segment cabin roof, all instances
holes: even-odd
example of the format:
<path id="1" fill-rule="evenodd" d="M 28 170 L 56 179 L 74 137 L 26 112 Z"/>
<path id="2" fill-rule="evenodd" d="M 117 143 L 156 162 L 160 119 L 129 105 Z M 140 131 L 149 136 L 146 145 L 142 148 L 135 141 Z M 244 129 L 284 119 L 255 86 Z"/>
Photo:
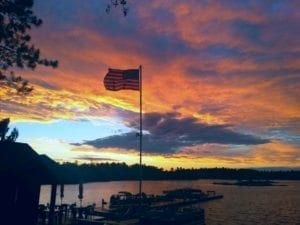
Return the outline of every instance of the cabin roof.
<path id="1" fill-rule="evenodd" d="M 0 142 L 0 171 L 1 177 L 5 177 L 9 179 L 31 183 L 44 184 L 55 184 L 62 183 L 61 170 L 61 166 L 47 156 L 37 154 L 28 144 L 22 143 Z"/>

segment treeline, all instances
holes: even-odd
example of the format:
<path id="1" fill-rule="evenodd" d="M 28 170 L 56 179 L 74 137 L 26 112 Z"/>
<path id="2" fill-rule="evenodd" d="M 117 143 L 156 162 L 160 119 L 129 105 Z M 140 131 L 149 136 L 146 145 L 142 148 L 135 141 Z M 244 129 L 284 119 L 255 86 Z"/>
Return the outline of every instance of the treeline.
<path id="1" fill-rule="evenodd" d="M 300 180 L 300 170 L 284 170 L 280 171 L 266 170 L 244 169 L 214 168 L 186 169 L 180 168 L 172 169 L 168 171 L 152 166 L 142 165 L 142 174 L 143 180 L 185 180 L 208 179 L 221 179 L 244 180 L 264 179 L 265 180 Z M 87 164 L 65 163 L 61 165 L 63 175 L 68 183 L 86 182 L 107 181 L 138 180 L 140 176 L 140 167 L 136 164 L 130 166 L 124 163 L 114 163 L 92 164 Z"/>

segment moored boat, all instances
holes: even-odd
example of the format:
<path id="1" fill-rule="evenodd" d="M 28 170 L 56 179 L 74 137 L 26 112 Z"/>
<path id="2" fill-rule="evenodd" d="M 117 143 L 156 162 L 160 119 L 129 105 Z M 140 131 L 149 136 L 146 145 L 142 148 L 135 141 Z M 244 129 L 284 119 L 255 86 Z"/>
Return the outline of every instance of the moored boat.
<path id="1" fill-rule="evenodd" d="M 223 195 L 219 194 L 218 195 L 215 191 L 211 191 L 203 192 L 203 191 L 199 189 L 185 188 L 182 188 L 178 189 L 163 191 L 165 198 L 166 199 L 170 201 L 179 200 L 181 200 L 185 202 L 197 203 L 207 201 L 224 198 L 223 197 Z"/>
<path id="2" fill-rule="evenodd" d="M 204 192 L 200 189 L 184 188 L 179 189 L 169 190 L 164 190 L 162 195 L 149 195 L 142 193 L 141 195 L 137 194 L 133 194 L 129 192 L 122 191 L 115 195 L 112 195 L 110 199 L 110 209 L 120 208 L 125 207 L 131 206 L 148 207 L 154 208 L 155 206 L 176 205 L 181 206 L 191 204 L 223 198 L 224 195 L 218 194 L 214 191 L 210 191 Z"/>
<path id="3" fill-rule="evenodd" d="M 145 193 L 137 194 L 133 194 L 129 192 L 123 191 L 121 191 L 117 193 L 119 194 L 115 194 L 110 197 L 110 201 L 109 208 L 112 209 L 127 206 L 141 205 L 145 206 L 150 205 L 150 204 L 158 199 L 157 196 L 151 195 L 146 195 Z"/>
<path id="4" fill-rule="evenodd" d="M 177 225 L 181 224 L 183 225 L 196 222 L 197 225 L 201 225 L 204 224 L 204 209 L 200 208 L 198 203 L 215 199 L 222 198 L 224 195 L 217 194 L 213 191 L 204 192 L 199 189 L 184 188 L 165 191 L 164 190 L 162 195 L 148 195 L 144 193 L 140 194 L 134 194 L 124 191 L 118 192 L 118 194 L 112 195 L 110 199 L 110 204 L 108 209 L 103 208 L 99 211 L 95 210 L 95 215 L 104 217 L 108 221 L 112 222 L 115 221 L 122 222 L 122 224 L 127 224 L 127 221 L 136 221 L 135 224 L 152 225 L 172 224 Z"/>

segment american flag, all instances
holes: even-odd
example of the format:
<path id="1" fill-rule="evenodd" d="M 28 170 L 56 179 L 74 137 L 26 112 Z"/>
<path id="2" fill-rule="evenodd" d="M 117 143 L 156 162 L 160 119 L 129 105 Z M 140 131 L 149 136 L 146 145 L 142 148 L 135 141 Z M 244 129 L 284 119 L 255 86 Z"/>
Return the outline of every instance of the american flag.
<path id="1" fill-rule="evenodd" d="M 140 91 L 139 84 L 139 69 L 130 69 L 126 70 L 114 69 L 109 68 L 108 72 L 105 77 L 104 80 L 104 85 L 107 90 L 113 91 L 117 91 L 125 89 Z"/>

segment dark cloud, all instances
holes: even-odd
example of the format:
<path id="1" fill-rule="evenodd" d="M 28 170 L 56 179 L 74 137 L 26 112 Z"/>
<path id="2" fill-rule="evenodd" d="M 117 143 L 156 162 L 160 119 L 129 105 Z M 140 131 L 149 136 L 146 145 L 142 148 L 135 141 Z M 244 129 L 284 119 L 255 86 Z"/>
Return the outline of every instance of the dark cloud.
<path id="1" fill-rule="evenodd" d="M 177 113 L 167 113 L 165 114 L 155 113 L 144 114 L 143 125 L 143 129 L 147 131 L 147 133 L 143 135 L 143 151 L 150 153 L 161 153 L 163 154 L 174 153 L 182 147 L 193 146 L 206 143 L 228 144 L 239 145 L 255 145 L 267 143 L 270 141 L 247 134 L 244 134 L 234 131 L 229 125 L 211 125 L 200 123 L 194 118 L 190 117 L 184 118 L 179 118 Z M 138 143 L 139 139 L 136 132 L 132 132 L 121 135 L 115 135 L 90 141 L 86 141 L 81 144 L 90 145 L 99 148 L 111 148 L 138 149 Z M 138 121 L 132 121 L 129 126 L 138 129 Z M 77 143 L 76 145 L 81 145 Z"/>
<path id="2" fill-rule="evenodd" d="M 215 77 L 219 75 L 218 71 L 217 71 L 212 68 L 205 68 L 205 69 L 199 66 L 200 67 L 195 66 L 191 66 L 186 69 L 186 73 L 189 75 L 198 77 L 207 78 L 215 79 Z"/>
<path id="3" fill-rule="evenodd" d="M 214 45 L 209 45 L 205 50 L 206 54 L 211 57 L 220 58 L 238 58 L 242 56 L 242 53 L 240 49 L 236 48 L 232 48 L 227 46 L 223 44 L 212 44 Z"/>
<path id="4" fill-rule="evenodd" d="M 102 138 L 90 141 L 86 141 L 82 144 L 93 146 L 97 148 L 115 148 L 130 149 L 134 149 L 138 150 L 139 148 L 139 139 L 136 132 L 131 132 L 121 135 L 116 135 L 110 136 L 106 138 Z M 175 152 L 177 147 L 179 147 L 180 143 L 175 141 L 171 142 L 166 139 L 161 138 L 157 137 L 157 138 L 152 135 L 148 134 L 144 134 L 143 137 L 143 149 L 145 152 L 152 153 L 166 153 Z M 168 145 L 168 147 L 165 146 Z"/>
<path id="5" fill-rule="evenodd" d="M 273 80 L 273 84 L 285 90 L 286 94 L 294 90 L 295 90 L 295 94 L 289 94 L 289 97 L 292 98 L 296 95 L 296 91 L 298 91 L 298 88 L 293 89 L 293 88 L 289 86 L 299 86 L 300 80 L 300 68 L 284 68 L 284 65 L 280 66 L 283 60 L 287 61 L 293 59 L 300 58 L 300 57 L 287 57 L 281 56 L 276 59 L 274 55 L 272 59 L 268 56 L 262 54 L 260 55 L 256 55 L 254 60 L 258 63 L 262 65 L 271 61 L 277 64 L 279 68 L 273 68 L 265 69 L 261 68 L 249 69 L 238 69 L 228 72 L 218 71 L 212 67 L 204 69 L 200 66 L 191 66 L 186 68 L 186 74 L 194 77 L 198 77 L 204 80 L 220 83 L 220 82 L 227 83 L 232 82 L 232 79 L 236 79 L 244 77 L 246 78 L 250 77 L 254 79 L 251 79 L 238 80 L 240 85 L 242 81 L 245 85 L 248 82 L 253 82 L 253 80 L 256 82 L 263 82 L 263 79 L 268 79 Z M 278 81 L 274 80 L 277 79 Z"/>
<path id="6" fill-rule="evenodd" d="M 73 159 L 79 160 L 90 161 L 98 161 L 96 162 L 103 161 L 119 161 L 114 159 L 109 158 L 105 158 L 92 155 L 84 155 L 82 156 L 74 157 Z"/>
<path id="7" fill-rule="evenodd" d="M 233 34 L 244 39 L 244 40 L 248 40 L 250 42 L 257 44 L 264 44 L 262 40 L 262 30 L 263 28 L 261 24 L 255 24 L 245 20 L 235 20 L 237 21 L 233 21 L 232 26 Z"/>
<path id="8" fill-rule="evenodd" d="M 210 125 L 198 122 L 196 118 L 190 117 L 182 118 L 178 118 L 179 114 L 175 113 L 159 114 L 161 113 L 151 113 L 145 115 L 143 123 L 146 130 L 148 130 L 151 135 L 156 136 L 162 136 L 163 138 L 167 137 L 167 139 L 173 140 L 178 138 L 183 140 L 181 142 L 193 144 L 198 143 L 212 143 L 235 144 L 258 144 L 267 143 L 268 141 L 249 135 L 242 134 L 234 131 L 227 125 Z"/>

